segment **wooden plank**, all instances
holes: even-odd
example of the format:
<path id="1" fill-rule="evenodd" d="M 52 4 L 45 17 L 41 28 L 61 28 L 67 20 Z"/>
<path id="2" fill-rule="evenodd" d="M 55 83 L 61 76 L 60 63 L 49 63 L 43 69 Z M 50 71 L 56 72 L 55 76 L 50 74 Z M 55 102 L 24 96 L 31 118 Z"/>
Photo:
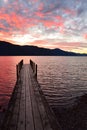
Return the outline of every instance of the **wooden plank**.
<path id="1" fill-rule="evenodd" d="M 26 90 L 26 130 L 30 130 L 28 129 L 34 130 L 34 125 L 33 118 L 32 109 L 31 102 L 30 93 L 29 86 L 30 88 L 29 83 L 28 75 L 30 75 L 28 73 L 30 72 L 28 71 L 29 65 L 28 65 L 26 66 L 25 67 L 26 79 L 25 83 L 26 82 L 25 88 L 26 88 L 25 92 Z"/>
<path id="2" fill-rule="evenodd" d="M 12 95 L 12 96 L 9 103 L 7 112 L 2 126 L 1 130 L 16 130 L 17 119 L 18 115 L 18 111 L 17 110 L 19 109 L 17 109 L 19 105 L 18 106 L 20 99 L 20 90 L 21 92 L 20 87 L 21 89 L 20 85 L 20 81 L 18 79 L 18 82 L 17 82 L 13 92 Z"/>
<path id="3" fill-rule="evenodd" d="M 21 88 L 22 86 L 21 92 L 20 105 L 19 115 L 18 119 L 18 123 L 17 130 L 25 130 L 25 87 L 24 89 L 25 85 L 25 78 L 24 67 L 21 74 L 22 75 L 22 79 L 21 79 L 23 82 Z"/>
<path id="4" fill-rule="evenodd" d="M 17 128 L 18 118 L 19 112 L 20 98 L 20 91 L 17 95 L 17 97 L 16 102 L 14 107 L 12 116 L 10 121 L 9 130 L 16 130 Z"/>
<path id="5" fill-rule="evenodd" d="M 12 116 L 10 121 L 9 130 L 17 130 L 18 119 L 20 106 L 20 102 L 21 92 L 21 86 L 22 86 L 21 82 L 22 84 L 21 79 L 22 75 L 20 75 L 20 79 L 18 80 L 21 80 L 17 83 L 19 83 L 17 89 L 16 89 L 14 94 L 16 95 L 16 99 L 13 111 Z"/>
<path id="6" fill-rule="evenodd" d="M 41 118 L 43 125 L 44 130 L 52 130 L 51 126 L 48 119 L 44 106 L 42 102 L 42 100 L 40 94 L 38 90 L 37 85 L 34 79 L 33 81 L 32 81 L 35 93 L 37 103 L 39 110 Z"/>
<path id="7" fill-rule="evenodd" d="M 52 127 L 53 130 L 62 130 L 62 129 L 54 114 L 52 110 L 47 102 L 45 97 L 36 79 L 34 76 L 33 72 L 30 66 L 31 73 L 30 71 L 32 79 L 32 83 L 35 85 L 33 85 L 34 87 L 35 93 L 37 96 L 36 95 L 37 102 L 40 112 L 43 124 L 44 128 L 45 129 L 52 129 L 50 127 Z M 47 120 L 48 124 L 46 127 L 44 124 L 45 124 L 45 120 Z M 40 108 L 41 106 L 39 101 L 37 100 L 41 100 L 42 108 L 41 110 Z M 45 115 L 45 111 L 46 112 L 46 116 L 42 116 Z M 43 107 L 44 105 L 44 109 Z M 48 120 L 49 118 L 49 122 Z M 48 126 L 49 128 L 47 128 Z M 44 111 L 44 114 L 43 113 Z M 50 123 L 50 126 L 49 125 Z"/>
<path id="8" fill-rule="evenodd" d="M 34 98 L 36 98 L 34 94 L 34 92 L 32 84 L 30 74 L 30 70 L 29 72 L 29 77 L 30 83 L 29 81 L 30 87 L 30 92 L 31 96 L 32 108 L 33 112 L 34 124 L 35 130 L 43 130 L 42 120 L 41 119 L 38 107 L 36 101 L 36 99 Z"/>
<path id="9" fill-rule="evenodd" d="M 34 88 L 34 94 L 36 98 L 36 100 L 38 107 L 41 118 L 43 126 L 43 129 L 46 130 L 52 130 L 51 126 L 48 119 L 44 106 L 42 101 L 41 96 L 39 92 L 37 84 L 35 78 L 33 76 L 32 71 L 30 66 L 30 68 L 31 79 L 33 90 Z"/>

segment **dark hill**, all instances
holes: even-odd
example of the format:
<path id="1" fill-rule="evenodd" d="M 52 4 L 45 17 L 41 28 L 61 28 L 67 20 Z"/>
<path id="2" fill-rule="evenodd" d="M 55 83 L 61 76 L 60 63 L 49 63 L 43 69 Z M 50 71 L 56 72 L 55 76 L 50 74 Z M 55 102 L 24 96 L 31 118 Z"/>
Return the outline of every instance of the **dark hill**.
<path id="1" fill-rule="evenodd" d="M 43 56 L 80 56 L 78 55 L 82 56 L 84 55 L 80 54 L 79 54 L 71 52 L 64 51 L 60 49 L 56 48 L 58 49 L 52 49 L 42 48 L 35 46 L 30 46 L 26 45 L 24 46 L 14 45 L 10 43 L 2 41 L 0 41 L 0 56 L 11 56 L 9 55 L 14 56 L 20 55 L 18 56 L 25 55 L 23 56 L 30 55 L 35 55 L 40 56 L 38 55 Z"/>

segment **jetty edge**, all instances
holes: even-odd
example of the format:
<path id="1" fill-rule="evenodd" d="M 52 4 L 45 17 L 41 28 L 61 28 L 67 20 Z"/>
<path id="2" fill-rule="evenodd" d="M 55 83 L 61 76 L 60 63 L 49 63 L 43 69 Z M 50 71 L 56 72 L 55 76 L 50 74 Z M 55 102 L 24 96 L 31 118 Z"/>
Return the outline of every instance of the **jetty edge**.
<path id="1" fill-rule="evenodd" d="M 0 130 L 62 130 L 62 129 L 54 114 L 54 113 L 48 103 L 46 99 L 39 83 L 38 84 L 37 75 L 37 64 L 35 64 L 31 59 L 29 64 L 23 64 L 23 60 L 21 60 L 16 66 L 16 68 L 17 80 L 10 99 L 6 113 L 4 118 L 0 127 Z"/>

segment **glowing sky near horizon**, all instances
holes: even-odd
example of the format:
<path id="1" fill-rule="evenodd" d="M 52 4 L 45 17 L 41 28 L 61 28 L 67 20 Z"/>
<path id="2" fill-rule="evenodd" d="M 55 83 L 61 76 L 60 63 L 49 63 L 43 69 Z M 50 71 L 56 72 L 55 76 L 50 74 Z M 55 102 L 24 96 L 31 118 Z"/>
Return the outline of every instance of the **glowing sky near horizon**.
<path id="1" fill-rule="evenodd" d="M 65 50 L 79 52 L 83 53 L 87 53 L 87 0 L 38 0 L 0 0 L 0 40 L 3 40 L 11 42 L 15 44 L 22 45 L 32 45 L 49 48 L 60 48 Z"/>

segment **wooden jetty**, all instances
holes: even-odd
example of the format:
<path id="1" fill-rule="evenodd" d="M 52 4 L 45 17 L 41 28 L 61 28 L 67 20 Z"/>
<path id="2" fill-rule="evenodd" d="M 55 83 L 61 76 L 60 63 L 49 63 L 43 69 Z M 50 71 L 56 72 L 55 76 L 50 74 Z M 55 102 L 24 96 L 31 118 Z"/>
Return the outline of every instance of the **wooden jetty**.
<path id="1" fill-rule="evenodd" d="M 2 123 L 0 130 L 61 130 L 61 128 L 57 120 L 56 119 L 54 114 L 52 110 L 47 102 L 39 84 L 37 80 L 37 66 L 31 59 L 29 64 L 23 64 L 23 60 L 16 66 L 17 74 L 17 81 L 12 94 L 5 117 Z"/>

